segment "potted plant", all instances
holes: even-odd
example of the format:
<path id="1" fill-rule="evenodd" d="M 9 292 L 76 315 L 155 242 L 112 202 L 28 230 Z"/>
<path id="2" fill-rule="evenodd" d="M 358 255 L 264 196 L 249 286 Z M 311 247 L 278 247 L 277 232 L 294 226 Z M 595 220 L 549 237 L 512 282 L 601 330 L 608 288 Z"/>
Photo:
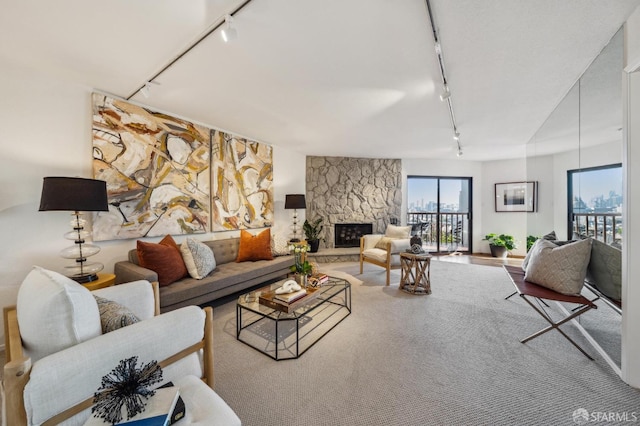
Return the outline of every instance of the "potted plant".
<path id="1" fill-rule="evenodd" d="M 505 234 L 499 234 L 491 233 L 484 236 L 486 237 L 483 239 L 489 241 L 491 253 L 493 257 L 504 258 L 507 256 L 508 251 L 512 250 L 516 248 L 516 244 L 513 236 Z"/>
<path id="2" fill-rule="evenodd" d="M 323 229 L 322 220 L 323 219 L 319 218 L 310 222 L 306 219 L 303 225 L 303 230 L 305 234 L 308 243 L 310 247 L 310 252 L 313 253 L 317 252 L 319 247 L 320 238 L 319 236 Z"/>

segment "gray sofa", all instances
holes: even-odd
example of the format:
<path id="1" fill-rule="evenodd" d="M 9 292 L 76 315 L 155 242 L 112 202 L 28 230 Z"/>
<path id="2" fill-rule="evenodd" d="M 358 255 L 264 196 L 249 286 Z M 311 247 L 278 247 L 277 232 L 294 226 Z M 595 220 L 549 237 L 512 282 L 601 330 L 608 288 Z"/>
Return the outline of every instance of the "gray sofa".
<path id="1" fill-rule="evenodd" d="M 209 275 L 200 280 L 187 277 L 166 286 L 160 287 L 160 306 L 161 312 L 165 312 L 189 305 L 200 305 L 234 293 L 264 282 L 286 276 L 294 262 L 293 257 L 289 255 L 276 257 L 272 260 L 248 261 L 236 263 L 240 238 L 231 238 L 222 240 L 204 241 L 213 251 L 217 266 Z M 139 280 L 158 281 L 157 273 L 149 269 L 144 268 L 139 265 L 137 250 L 129 250 L 127 261 L 120 261 L 115 264 L 114 269 L 117 284 Z"/>

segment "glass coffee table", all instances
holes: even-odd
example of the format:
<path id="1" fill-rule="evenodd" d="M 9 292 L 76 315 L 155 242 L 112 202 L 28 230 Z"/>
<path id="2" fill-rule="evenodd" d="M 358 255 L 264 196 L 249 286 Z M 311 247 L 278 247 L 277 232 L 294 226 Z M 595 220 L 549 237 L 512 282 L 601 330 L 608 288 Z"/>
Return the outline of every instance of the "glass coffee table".
<path id="1" fill-rule="evenodd" d="M 317 289 L 308 289 L 309 295 L 287 306 L 277 306 L 272 300 L 273 291 L 282 285 L 285 280 L 243 295 L 238 298 L 236 309 L 236 331 L 238 340 L 250 346 L 275 360 L 296 359 L 305 352 L 351 313 L 351 284 L 342 278 L 329 277 L 329 280 Z"/>

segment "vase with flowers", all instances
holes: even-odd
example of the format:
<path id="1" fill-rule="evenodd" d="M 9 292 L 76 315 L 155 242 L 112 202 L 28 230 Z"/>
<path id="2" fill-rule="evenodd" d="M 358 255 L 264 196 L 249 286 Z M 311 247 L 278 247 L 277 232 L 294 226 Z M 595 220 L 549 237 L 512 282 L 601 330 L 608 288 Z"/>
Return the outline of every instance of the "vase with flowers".
<path id="1" fill-rule="evenodd" d="M 306 253 L 310 250 L 310 246 L 306 244 L 289 244 L 289 250 L 294 256 L 294 264 L 290 268 L 291 271 L 296 274 L 296 281 L 305 288 L 308 275 L 312 273 L 312 266 L 308 260 L 306 260 Z"/>

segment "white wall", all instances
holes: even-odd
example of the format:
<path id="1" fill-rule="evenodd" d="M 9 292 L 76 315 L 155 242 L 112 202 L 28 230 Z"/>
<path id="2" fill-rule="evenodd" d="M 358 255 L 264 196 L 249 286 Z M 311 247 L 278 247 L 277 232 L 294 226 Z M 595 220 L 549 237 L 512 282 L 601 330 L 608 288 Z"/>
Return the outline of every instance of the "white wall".
<path id="1" fill-rule="evenodd" d="M 0 84 L 0 142 L 2 149 L 0 160 L 0 232 L 4 240 L 0 247 L 0 308 L 16 303 L 17 288 L 34 264 L 61 272 L 67 261 L 58 256 L 59 251 L 71 243 L 62 236 L 69 230 L 70 215 L 65 212 L 38 212 L 43 176 L 71 176 L 92 177 L 91 96 L 92 88 L 77 85 L 46 76 L 30 70 L 16 68 L 3 63 Z M 283 210 L 286 193 L 305 193 L 305 156 L 274 146 L 274 178 L 275 222 L 271 232 L 290 234 L 290 211 Z M 114 262 L 126 259 L 127 251 L 135 247 L 135 239 L 95 243 L 103 249 L 94 258 L 105 265 L 105 272 L 113 272 Z M 200 239 L 229 238 L 239 232 L 224 232 L 195 235 Z M 179 244 L 185 237 L 175 237 Z M 215 128 L 215 123 L 203 123 Z M 304 221 L 304 212 L 300 212 L 301 220 Z M 0 334 L 5 329 L 0 323 Z M 159 237 L 148 241 L 158 241 Z"/>
<path id="2" fill-rule="evenodd" d="M 526 252 L 527 218 L 530 213 L 522 212 L 495 212 L 495 183 L 519 182 L 527 181 L 526 168 L 526 160 L 523 155 L 523 159 L 482 162 L 483 184 L 481 188 L 482 196 L 482 237 L 488 233 L 505 234 L 513 235 L 516 241 L 517 248 L 512 251 L 512 255 L 524 256 Z M 489 254 L 488 242 L 483 241 L 479 251 Z"/>

